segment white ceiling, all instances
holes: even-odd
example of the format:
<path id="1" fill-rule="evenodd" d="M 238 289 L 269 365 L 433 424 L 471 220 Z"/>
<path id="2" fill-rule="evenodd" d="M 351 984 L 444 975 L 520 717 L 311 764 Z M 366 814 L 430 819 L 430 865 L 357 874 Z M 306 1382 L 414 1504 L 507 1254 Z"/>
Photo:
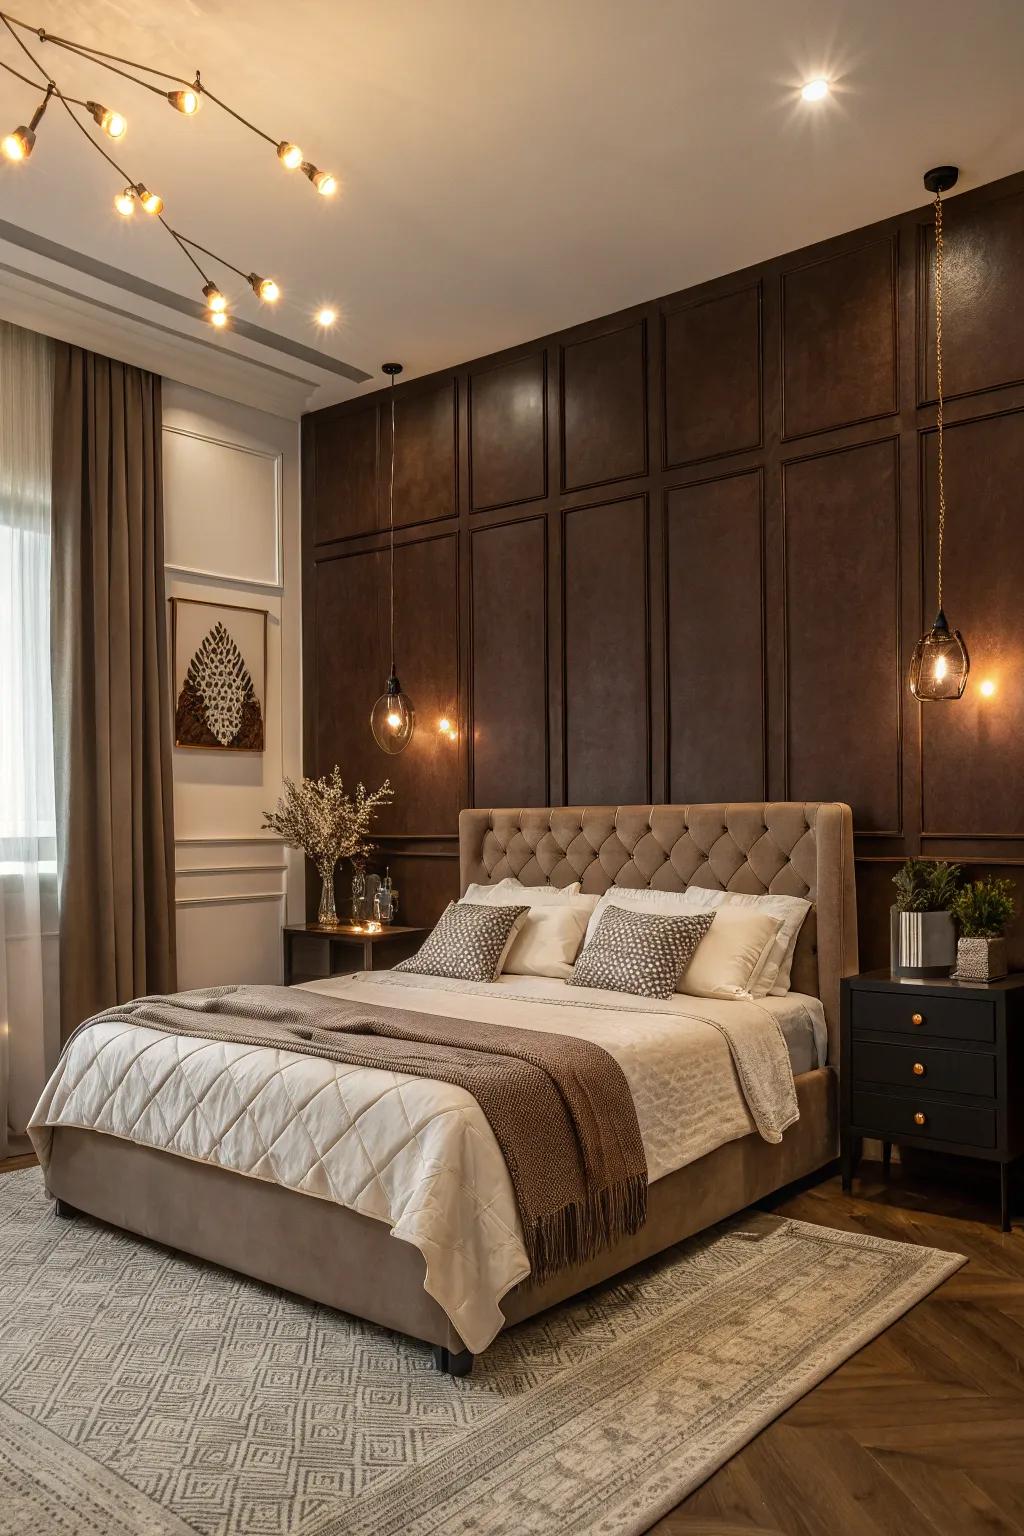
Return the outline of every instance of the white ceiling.
<path id="1" fill-rule="evenodd" d="M 411 375 L 429 372 L 729 271 L 922 203 L 921 173 L 947 160 L 962 166 L 961 190 L 1024 168 L 1023 0 L 540 0 L 18 0 L 18 13 L 50 30 L 187 75 L 198 65 L 209 86 L 276 136 L 291 138 L 344 183 L 331 203 L 210 102 L 188 121 L 145 90 L 29 38 L 64 90 L 118 107 L 131 126 L 115 153 L 132 176 L 161 191 L 172 223 L 239 265 L 277 276 L 287 300 L 268 313 L 226 269 L 215 269 L 241 315 L 373 373 L 383 358 L 399 357 Z M 119 181 L 53 104 L 29 164 L 0 171 L 0 218 L 185 296 L 198 298 L 201 284 L 169 239 L 148 218 L 120 221 L 110 206 Z M 316 405 L 369 389 L 279 356 L 280 367 L 310 380 Z M 115 302 L 181 332 L 213 340 L 204 324 L 128 293 Z M 0 116 L 11 125 L 28 120 L 34 101 L 27 88 L 0 74 Z M 835 81 L 833 97 L 815 108 L 798 100 L 800 82 L 820 73 Z M 330 299 L 343 321 L 326 339 L 308 320 L 317 303 Z M 111 299 L 112 291 L 69 270 L 60 282 Z M 28 68 L 11 38 L 0 38 L 0 59 Z M 245 351 L 244 338 L 228 334 L 215 344 Z"/>

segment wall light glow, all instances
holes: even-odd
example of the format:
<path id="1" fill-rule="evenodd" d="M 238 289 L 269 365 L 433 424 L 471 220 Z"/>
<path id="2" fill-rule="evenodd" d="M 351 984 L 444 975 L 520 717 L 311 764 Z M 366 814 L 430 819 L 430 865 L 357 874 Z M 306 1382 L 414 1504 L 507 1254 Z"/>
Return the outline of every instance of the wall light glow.
<path id="1" fill-rule="evenodd" d="M 980 685 L 980 692 L 984 697 L 989 698 L 993 696 L 996 692 L 996 683 L 991 679 L 984 679 Z"/>

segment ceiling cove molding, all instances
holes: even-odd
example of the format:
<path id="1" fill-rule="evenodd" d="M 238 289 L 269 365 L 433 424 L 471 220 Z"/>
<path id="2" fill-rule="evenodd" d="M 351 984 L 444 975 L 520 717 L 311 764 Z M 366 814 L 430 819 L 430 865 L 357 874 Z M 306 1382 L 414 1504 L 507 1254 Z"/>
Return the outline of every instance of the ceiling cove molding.
<path id="1" fill-rule="evenodd" d="M 358 384 L 370 378 L 361 370 L 245 321 L 237 321 L 229 338 L 212 339 L 200 305 L 0 220 L 0 318 L 155 372 L 163 376 L 295 421 L 308 409 L 319 388 L 341 375 Z"/>

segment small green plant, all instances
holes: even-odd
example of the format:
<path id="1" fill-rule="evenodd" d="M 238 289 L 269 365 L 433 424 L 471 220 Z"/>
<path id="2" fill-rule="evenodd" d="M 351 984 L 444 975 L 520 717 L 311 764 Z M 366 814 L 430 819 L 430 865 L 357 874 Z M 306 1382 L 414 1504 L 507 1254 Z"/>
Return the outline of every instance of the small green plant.
<path id="1" fill-rule="evenodd" d="M 893 883 L 896 889 L 896 905 L 899 911 L 916 912 L 951 911 L 961 884 L 961 866 L 947 862 L 909 858 L 893 878 Z"/>
<path id="2" fill-rule="evenodd" d="M 1009 879 L 992 877 L 967 883 L 955 895 L 952 906 L 962 937 L 996 938 L 1001 936 L 1016 913 L 1017 907 L 1013 882 Z"/>

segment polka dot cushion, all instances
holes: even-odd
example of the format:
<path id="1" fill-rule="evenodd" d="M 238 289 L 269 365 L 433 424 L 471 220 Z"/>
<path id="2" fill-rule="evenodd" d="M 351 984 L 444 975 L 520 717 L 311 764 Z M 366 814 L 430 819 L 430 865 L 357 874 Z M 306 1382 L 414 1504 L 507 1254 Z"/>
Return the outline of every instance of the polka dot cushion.
<path id="1" fill-rule="evenodd" d="M 528 905 L 486 906 L 451 902 L 416 955 L 394 966 L 394 970 L 444 978 L 491 982 L 497 979 L 511 944 L 530 911 Z"/>
<path id="2" fill-rule="evenodd" d="M 570 985 L 619 991 L 646 997 L 665 999 L 675 992 L 678 981 L 714 919 L 714 912 L 669 916 L 608 906 L 596 931 L 577 961 L 570 979 Z"/>

